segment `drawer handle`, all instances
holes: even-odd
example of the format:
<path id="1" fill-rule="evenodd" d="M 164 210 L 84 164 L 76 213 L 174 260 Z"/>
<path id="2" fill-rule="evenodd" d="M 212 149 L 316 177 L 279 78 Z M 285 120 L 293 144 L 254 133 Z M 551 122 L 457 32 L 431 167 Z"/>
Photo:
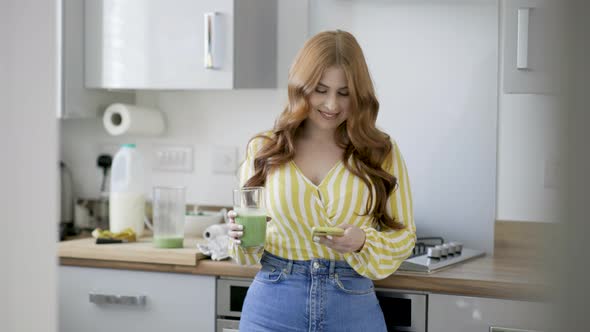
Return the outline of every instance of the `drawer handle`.
<path id="1" fill-rule="evenodd" d="M 489 331 L 492 332 L 539 332 L 541 331 L 520 329 L 501 327 L 495 326 L 490 326 L 490 327 Z"/>
<path id="2" fill-rule="evenodd" d="M 144 295 L 131 296 L 127 295 L 102 294 L 95 293 L 90 291 L 89 296 L 89 302 L 94 303 L 98 305 L 109 304 L 117 304 L 137 306 L 146 306 L 146 296 Z"/>
<path id="3" fill-rule="evenodd" d="M 519 8 L 517 14 L 517 70 L 523 70 L 528 69 L 529 37 L 529 32 L 530 8 Z"/>
<path id="4" fill-rule="evenodd" d="M 220 14 L 216 12 L 210 12 L 204 14 L 204 33 L 205 31 L 204 40 L 204 48 L 205 52 L 204 57 L 204 64 L 206 69 L 215 69 L 219 68 L 219 58 L 218 49 L 220 26 L 219 28 L 220 20 Z"/>

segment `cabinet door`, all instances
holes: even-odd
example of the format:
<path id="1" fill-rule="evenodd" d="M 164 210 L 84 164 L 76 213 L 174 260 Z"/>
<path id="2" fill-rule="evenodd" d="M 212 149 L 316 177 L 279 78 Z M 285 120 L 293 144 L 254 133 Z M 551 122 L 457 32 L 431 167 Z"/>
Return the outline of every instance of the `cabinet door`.
<path id="1" fill-rule="evenodd" d="M 548 0 L 503 0 L 501 4 L 502 8 L 502 33 L 503 85 L 505 93 L 560 93 L 563 78 L 561 74 L 565 72 L 567 61 L 565 51 L 565 22 L 563 9 L 559 2 Z"/>
<path id="2" fill-rule="evenodd" d="M 94 331 L 140 331 L 144 332 L 177 331 L 215 331 L 215 277 L 167 273 L 103 269 L 61 266 L 59 270 L 59 332 Z"/>
<path id="3" fill-rule="evenodd" d="M 86 82 L 87 87 L 138 89 L 231 89 L 233 85 L 234 0 L 197 1 L 192 0 L 88 0 L 85 2 Z M 211 45 L 215 62 L 212 68 L 207 68 L 205 52 L 207 44 Z M 214 21 L 206 22 L 206 14 L 216 13 Z M 206 40 L 204 36 L 209 36 L 211 40 Z"/>
<path id="4" fill-rule="evenodd" d="M 116 102 L 129 103 L 135 103 L 135 94 L 128 92 L 117 92 L 95 89 L 89 89 L 84 87 L 84 2 L 80 0 L 61 0 L 61 34 L 62 46 L 60 50 L 61 82 L 60 89 L 62 104 L 58 118 L 81 118 L 98 117 L 111 104 Z"/>
<path id="5" fill-rule="evenodd" d="M 435 294 L 430 294 L 429 298 L 428 311 L 428 331 L 445 332 L 479 332 L 502 331 L 549 331 L 552 316 L 551 305 L 546 303 L 505 300 L 501 299 L 456 296 Z"/>

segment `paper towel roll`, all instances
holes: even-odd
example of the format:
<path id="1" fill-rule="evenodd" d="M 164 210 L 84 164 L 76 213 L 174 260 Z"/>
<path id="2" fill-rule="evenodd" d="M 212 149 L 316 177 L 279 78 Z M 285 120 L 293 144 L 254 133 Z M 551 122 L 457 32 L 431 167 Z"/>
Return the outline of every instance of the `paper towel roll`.
<path id="1" fill-rule="evenodd" d="M 227 235 L 229 228 L 227 224 L 215 224 L 208 227 L 207 227 L 203 233 L 203 238 L 208 239 L 212 239 L 217 237 L 221 235 Z"/>
<path id="2" fill-rule="evenodd" d="M 103 116 L 103 124 L 107 132 L 111 135 L 116 136 L 124 134 L 147 135 L 159 135 L 163 134 L 165 127 L 163 114 L 159 110 L 132 105 L 117 103 L 109 106 L 106 110 Z"/>

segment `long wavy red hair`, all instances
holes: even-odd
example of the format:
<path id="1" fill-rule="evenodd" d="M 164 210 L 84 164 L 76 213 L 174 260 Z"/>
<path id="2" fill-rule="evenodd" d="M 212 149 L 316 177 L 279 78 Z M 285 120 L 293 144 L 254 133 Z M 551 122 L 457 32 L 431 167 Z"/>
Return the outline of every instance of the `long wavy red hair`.
<path id="1" fill-rule="evenodd" d="M 345 167 L 364 182 L 369 188 L 374 187 L 375 196 L 371 190 L 363 215 L 371 215 L 375 225 L 401 230 L 405 226 L 387 214 L 387 199 L 397 185 L 397 179 L 382 168 L 384 161 L 392 153 L 392 144 L 389 136 L 375 127 L 379 108 L 370 74 L 361 47 L 351 33 L 338 30 L 318 33 L 307 41 L 297 55 L 289 71 L 288 84 L 288 104 L 276 122 L 271 135 L 258 135 L 253 138 L 262 138 L 266 140 L 254 159 L 254 175 L 246 181 L 245 186 L 264 186 L 268 174 L 274 169 L 292 160 L 295 154 L 294 141 L 298 130 L 310 112 L 309 96 L 315 89 L 326 69 L 332 66 L 339 66 L 345 71 L 352 108 L 349 118 L 338 127 L 335 133 L 335 141 L 344 151 L 342 160 Z"/>

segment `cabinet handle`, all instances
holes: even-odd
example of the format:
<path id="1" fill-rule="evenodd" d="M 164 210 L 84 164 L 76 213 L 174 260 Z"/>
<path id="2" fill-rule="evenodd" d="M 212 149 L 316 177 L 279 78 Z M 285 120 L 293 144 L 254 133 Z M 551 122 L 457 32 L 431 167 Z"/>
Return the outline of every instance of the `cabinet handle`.
<path id="1" fill-rule="evenodd" d="M 512 328 L 500 327 L 496 327 L 490 326 L 490 327 L 489 331 L 492 332 L 540 332 L 542 331 L 530 330 L 518 329 Z"/>
<path id="2" fill-rule="evenodd" d="M 131 296 L 125 295 L 103 294 L 98 294 L 93 292 L 89 292 L 89 302 L 94 303 L 98 305 L 107 304 L 117 304 L 137 306 L 145 306 L 146 302 L 146 296 L 144 295 Z"/>
<path id="3" fill-rule="evenodd" d="M 219 14 L 216 12 L 204 13 L 205 34 L 204 37 L 204 48 L 205 52 L 204 57 L 204 64 L 206 69 L 215 69 L 218 65 L 216 58 L 217 47 L 216 46 L 217 41 L 218 25 Z"/>
<path id="4" fill-rule="evenodd" d="M 529 24 L 530 12 L 531 8 L 518 8 L 517 19 L 517 69 L 522 70 L 528 69 L 528 54 L 529 32 Z"/>

